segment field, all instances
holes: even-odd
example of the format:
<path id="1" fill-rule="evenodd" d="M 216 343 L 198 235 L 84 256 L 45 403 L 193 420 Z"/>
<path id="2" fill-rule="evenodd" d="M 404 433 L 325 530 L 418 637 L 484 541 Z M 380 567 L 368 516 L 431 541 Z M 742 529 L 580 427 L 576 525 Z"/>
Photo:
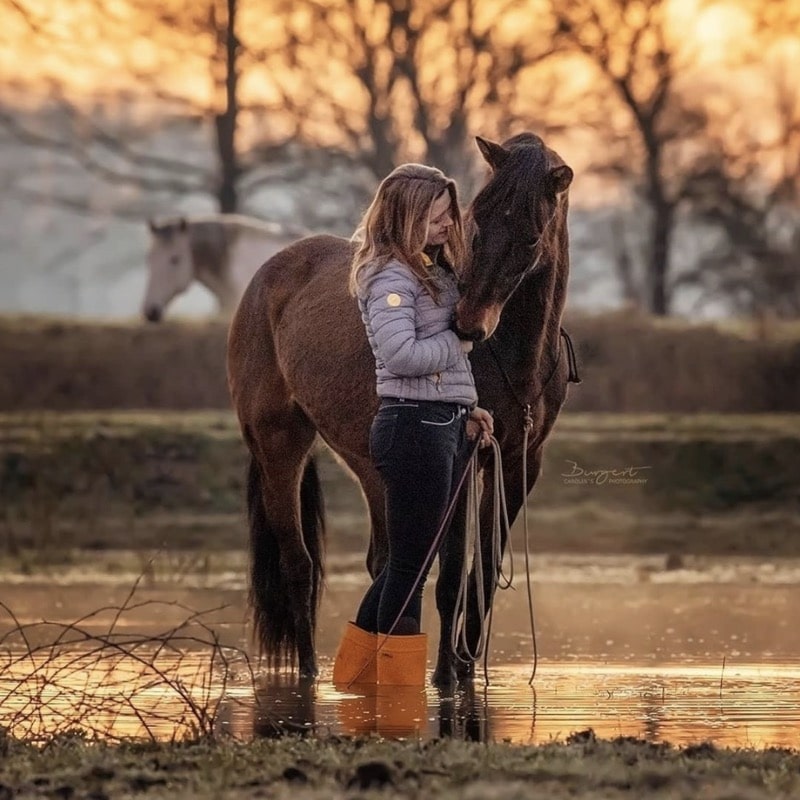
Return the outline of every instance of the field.
<path id="1" fill-rule="evenodd" d="M 247 456 L 229 405 L 224 376 L 225 323 L 156 326 L 75 324 L 67 321 L 5 318 L 0 327 L 0 581 L 22 587 L 72 572 L 91 582 L 91 569 L 124 581 L 146 569 L 155 550 L 168 585 L 179 586 L 184 576 L 229 571 L 243 577 L 247 543 L 244 484 Z M 657 554 L 669 570 L 688 556 L 755 556 L 772 559 L 800 557 L 800 331 L 789 325 L 692 326 L 615 314 L 592 318 L 573 317 L 566 322 L 576 344 L 584 384 L 570 389 L 570 399 L 547 446 L 542 475 L 528 503 L 532 551 L 536 553 Z M 71 734 L 35 744 L 13 740 L 0 729 L 0 798 L 31 797 L 267 797 L 300 799 L 349 797 L 536 798 L 740 798 L 792 797 L 800 795 L 800 756 L 795 750 L 719 750 L 705 743 L 681 749 L 625 739 L 599 742 L 589 730 L 534 747 L 446 739 L 402 742 L 337 738 L 321 730 L 312 738 L 260 739 L 247 743 L 223 739 L 157 744 L 95 742 Z M 317 450 L 326 501 L 329 555 L 362 557 L 369 530 L 359 490 L 324 445 Z M 522 541 L 519 521 L 511 535 L 518 550 Z"/>
<path id="2" fill-rule="evenodd" d="M 529 501 L 535 552 L 715 553 L 790 556 L 800 555 L 800 488 L 794 476 L 800 459 L 800 425 L 795 415 L 629 415 L 564 413 L 548 445 L 542 475 Z M 66 549 L 160 548 L 168 540 L 171 549 L 210 552 L 246 548 L 244 493 L 246 453 L 231 412 L 161 412 L 32 413 L 0 415 L 0 549 L 8 556 L 63 562 Z M 363 551 L 368 533 L 364 507 L 357 486 L 323 446 L 318 452 L 330 526 L 329 545 L 332 550 Z"/>
<path id="3" fill-rule="evenodd" d="M 571 314 L 564 323 L 575 343 L 583 384 L 571 387 L 567 409 L 576 412 L 641 413 L 741 413 L 794 412 L 800 410 L 800 333 L 795 323 L 727 326 L 690 325 L 672 320 L 656 321 L 627 312 L 590 317 Z M 229 400 L 225 379 L 225 348 L 227 325 L 223 322 L 150 325 L 77 323 L 73 321 L 7 317 L 0 320 L 0 411 L 126 409 L 228 409 Z"/>

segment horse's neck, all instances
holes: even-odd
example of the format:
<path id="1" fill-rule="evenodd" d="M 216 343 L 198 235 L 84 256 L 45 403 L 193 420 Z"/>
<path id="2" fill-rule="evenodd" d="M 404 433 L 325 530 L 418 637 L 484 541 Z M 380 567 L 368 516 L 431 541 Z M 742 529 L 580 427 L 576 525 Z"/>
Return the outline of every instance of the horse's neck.
<path id="1" fill-rule="evenodd" d="M 196 279 L 215 296 L 223 313 L 233 312 L 246 285 L 242 287 L 235 282 L 228 266 L 222 269 L 211 269 L 206 265 L 196 265 Z"/>
<path id="2" fill-rule="evenodd" d="M 566 297 L 566 265 L 558 270 L 552 265 L 545 265 L 541 271 L 525 279 L 506 304 L 495 336 L 502 353 L 504 365 L 509 378 L 521 393 L 522 397 L 531 398 L 536 396 L 554 367 L 559 356 L 561 323 Z"/>
<path id="3" fill-rule="evenodd" d="M 245 231 L 232 238 L 224 256 L 218 256 L 213 263 L 195 262 L 195 271 L 197 280 L 209 289 L 216 297 L 223 312 L 232 312 L 257 269 L 268 259 L 290 241 L 284 237 L 278 237 L 258 231 L 254 232 Z"/>

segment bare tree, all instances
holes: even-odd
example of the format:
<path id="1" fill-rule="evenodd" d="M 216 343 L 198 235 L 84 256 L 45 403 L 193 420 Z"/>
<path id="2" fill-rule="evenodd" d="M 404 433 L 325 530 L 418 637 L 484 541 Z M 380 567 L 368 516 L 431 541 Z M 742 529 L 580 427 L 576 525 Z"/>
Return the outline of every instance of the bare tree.
<path id="1" fill-rule="evenodd" d="M 129 89 L 97 87 L 93 104 L 76 96 L 56 75 L 50 78 L 46 114 L 24 114 L 8 103 L 0 108 L 0 126 L 5 136 L 60 156 L 87 175 L 111 186 L 176 197 L 199 192 L 213 195 L 220 211 L 233 212 L 240 208 L 239 184 L 246 171 L 263 160 L 271 148 L 279 152 L 286 142 L 272 136 L 266 125 L 260 125 L 260 136 L 253 138 L 247 149 L 238 141 L 242 108 L 240 85 L 246 52 L 238 33 L 240 0 L 207 0 L 197 3 L 186 0 L 131 0 L 126 6 L 110 8 L 100 0 L 86 0 L 93 3 L 94 36 L 122 43 L 116 75 L 123 77 Z M 197 160 L 182 152 L 153 153 L 154 133 L 171 128 L 197 130 L 209 126 L 213 143 L 210 158 Z M 74 38 L 50 27 L 26 5 L 26 0 L 15 0 L 16 11 L 34 33 L 34 44 L 59 48 L 66 55 L 80 47 L 79 31 Z M 40 199 L 52 199 L 76 210 L 86 206 L 85 198 L 68 195 L 45 198 L 35 190 L 23 189 L 19 192 Z M 201 92 L 191 93 L 175 85 L 174 77 L 181 70 L 206 83 Z M 146 64 L 125 49 L 125 41 L 146 40 L 152 56 Z M 245 110 L 252 118 L 273 111 L 272 104 L 252 101 Z M 142 210 L 130 202 L 114 210 L 119 216 L 139 216 Z M 82 42 L 85 61 L 92 60 L 92 41 Z M 249 158 L 249 152 L 257 152 L 257 157 Z"/>
<path id="2" fill-rule="evenodd" d="M 551 9 L 558 25 L 558 39 L 565 50 L 580 54 L 596 69 L 612 91 L 615 106 L 601 123 L 601 136 L 623 146 L 624 152 L 610 166 L 607 161 L 604 168 L 633 179 L 649 211 L 649 252 L 645 269 L 645 298 L 648 309 L 659 316 L 669 313 L 671 301 L 670 282 L 670 253 L 678 206 L 683 197 L 683 171 L 677 151 L 702 128 L 702 119 L 686 106 L 679 90 L 679 78 L 688 65 L 687 51 L 670 32 L 668 0 L 602 0 L 552 0 Z M 619 107 L 627 113 L 628 123 L 620 136 Z"/>
<path id="3" fill-rule="evenodd" d="M 754 67 L 760 74 L 759 84 L 766 89 L 759 98 L 761 109 L 757 115 L 748 103 L 727 111 L 724 117 L 710 121 L 709 138 L 713 143 L 687 194 L 690 198 L 692 213 L 718 230 L 722 238 L 721 244 L 700 262 L 697 269 L 683 276 L 683 282 L 700 288 L 703 298 L 724 299 L 739 312 L 758 315 L 767 313 L 785 317 L 800 317 L 800 102 L 792 76 L 800 69 L 800 59 L 785 53 L 774 53 Z"/>
<path id="4" fill-rule="evenodd" d="M 55 80 L 50 94 L 55 111 L 66 115 L 81 135 L 56 136 L 25 124 L 13 110 L 0 112 L 0 124 L 7 133 L 30 144 L 58 152 L 101 180 L 174 196 L 198 192 L 212 193 L 221 211 L 240 209 L 244 193 L 258 191 L 262 164 L 296 146 L 330 147 L 350 154 L 380 179 L 401 160 L 416 159 L 439 165 L 469 185 L 473 134 L 502 135 L 525 101 L 518 90 L 519 78 L 555 52 L 547 26 L 528 0 L 396 0 L 274 0 L 270 15 L 256 16 L 263 7 L 252 0 L 129 0 L 127 13 L 109 10 L 100 0 L 86 0 L 95 4 L 103 35 L 111 40 L 147 37 L 156 59 L 145 65 L 130 56 L 118 68 L 131 79 L 131 97 L 146 97 L 174 115 L 160 120 L 162 126 L 193 120 L 213 130 L 213 164 L 191 162 L 181 153 L 162 158 L 134 147 L 135 140 L 146 141 L 145 132 L 113 130 L 85 111 Z M 201 100 L 176 87 L 170 76 L 187 68 L 191 64 L 193 79 L 204 75 L 207 85 Z M 80 206 L 80 199 L 64 196 L 63 205 Z M 40 26 L 32 11 L 25 16 L 29 26 Z M 248 128 L 246 147 L 241 136 L 243 119 Z M 118 213 L 135 213 L 127 204 Z M 256 79 L 264 92 L 253 92 Z"/>
<path id="5" fill-rule="evenodd" d="M 489 135 L 504 134 L 514 106 L 520 102 L 518 80 L 523 71 L 536 67 L 555 52 L 547 26 L 528 0 L 372 0 L 357 3 L 349 0 L 287 0 L 281 11 L 287 22 L 285 41 L 281 45 L 285 75 L 301 76 L 294 93 L 286 92 L 301 130 L 308 134 L 322 123 L 334 126 L 348 148 L 360 153 L 377 179 L 403 160 L 416 159 L 438 166 L 469 184 L 470 176 L 465 168 L 472 150 L 471 136 L 479 132 Z"/>

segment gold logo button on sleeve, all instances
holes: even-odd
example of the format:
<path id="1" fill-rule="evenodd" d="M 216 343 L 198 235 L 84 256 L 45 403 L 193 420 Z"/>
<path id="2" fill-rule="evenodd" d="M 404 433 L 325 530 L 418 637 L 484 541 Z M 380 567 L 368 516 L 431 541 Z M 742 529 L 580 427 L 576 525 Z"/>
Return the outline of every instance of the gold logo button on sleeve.
<path id="1" fill-rule="evenodd" d="M 391 307 L 398 307 L 401 303 L 401 299 L 399 295 L 395 293 L 390 293 L 387 297 L 387 304 Z"/>

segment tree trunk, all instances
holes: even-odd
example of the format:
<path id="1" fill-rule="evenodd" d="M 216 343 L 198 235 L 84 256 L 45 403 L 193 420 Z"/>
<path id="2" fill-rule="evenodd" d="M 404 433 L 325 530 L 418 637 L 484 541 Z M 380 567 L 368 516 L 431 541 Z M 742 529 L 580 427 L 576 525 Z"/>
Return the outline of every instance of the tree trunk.
<path id="1" fill-rule="evenodd" d="M 651 313 L 660 316 L 668 316 L 670 309 L 670 298 L 667 286 L 669 271 L 670 246 L 674 219 L 674 204 L 667 198 L 660 163 L 662 147 L 653 129 L 643 130 L 647 156 L 647 196 L 652 215 L 650 242 L 650 256 L 647 268 L 647 302 Z"/>
<path id="2" fill-rule="evenodd" d="M 236 135 L 238 119 L 238 73 L 237 69 L 238 43 L 235 31 L 237 0 L 227 0 L 227 12 L 225 20 L 218 29 L 218 53 L 220 60 L 224 59 L 224 110 L 215 115 L 215 123 L 219 164 L 219 181 L 217 189 L 218 209 L 223 213 L 235 213 L 238 208 L 238 191 L 237 187 L 240 171 L 236 147 Z"/>
<path id="3" fill-rule="evenodd" d="M 377 180 L 380 181 L 387 176 L 398 163 L 397 152 L 397 144 L 391 128 L 391 120 L 375 110 L 377 104 L 373 102 L 371 106 L 371 111 L 368 121 L 372 150 L 367 159 L 368 166 Z"/>
<path id="4" fill-rule="evenodd" d="M 673 207 L 661 198 L 660 202 L 652 202 L 653 219 L 651 233 L 652 246 L 648 276 L 649 295 L 648 300 L 651 313 L 660 316 L 667 316 L 670 312 L 671 298 L 667 289 L 667 280 L 669 272 L 669 253 L 673 222 Z"/>

